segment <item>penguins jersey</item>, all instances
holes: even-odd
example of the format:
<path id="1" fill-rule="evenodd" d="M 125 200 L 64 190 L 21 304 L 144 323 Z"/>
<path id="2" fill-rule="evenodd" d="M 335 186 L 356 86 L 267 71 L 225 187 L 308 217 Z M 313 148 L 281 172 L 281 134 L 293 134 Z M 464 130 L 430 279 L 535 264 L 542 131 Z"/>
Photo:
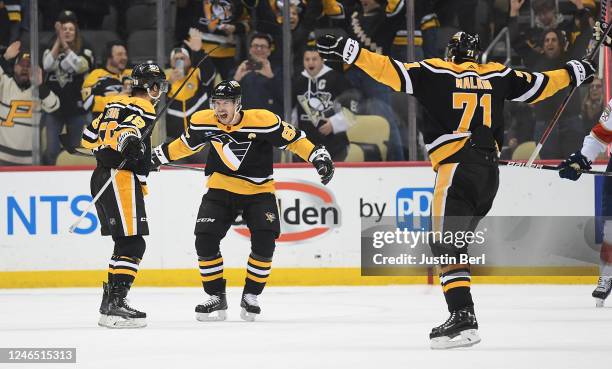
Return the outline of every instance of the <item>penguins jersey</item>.
<path id="1" fill-rule="evenodd" d="M 213 110 L 203 110 L 196 113 L 191 117 L 188 129 L 181 137 L 169 143 L 166 143 L 155 149 L 156 155 L 163 154 L 170 162 L 199 152 L 208 141 L 212 146 L 206 164 L 206 175 L 209 176 L 208 187 L 245 195 L 269 192 L 274 192 L 273 171 L 273 147 L 290 150 L 307 162 L 315 146 L 306 137 L 304 132 L 281 120 L 279 116 L 267 110 L 258 109 L 240 111 L 242 117 L 239 123 L 232 126 L 224 125 L 217 120 Z"/>
<path id="2" fill-rule="evenodd" d="M 83 108 L 94 113 L 99 113 L 103 111 L 106 105 L 113 97 L 121 92 L 123 88 L 123 84 L 125 79 L 130 77 L 131 73 L 131 69 L 126 69 L 120 74 L 114 74 L 103 68 L 99 68 L 90 72 L 83 82 L 82 91 Z"/>
<path id="3" fill-rule="evenodd" d="M 84 129 L 81 142 L 82 147 L 94 150 L 97 161 L 99 167 L 117 168 L 123 160 L 123 156 L 118 150 L 119 143 L 125 137 L 124 133 L 131 132 L 141 137 L 143 133 L 155 120 L 156 112 L 151 102 L 142 98 L 123 95 L 118 95 L 110 99 L 103 111 Z M 146 186 L 146 177 L 150 171 L 151 141 L 150 136 L 144 140 L 145 150 L 144 157 L 135 163 L 129 163 L 123 169 L 129 170 L 135 173 L 142 184 Z"/>
<path id="4" fill-rule="evenodd" d="M 503 144 L 504 127 L 503 114 L 504 101 L 509 100 L 533 104 L 545 99 L 570 85 L 569 73 L 564 69 L 536 73 L 514 70 L 497 63 L 480 64 L 472 62 L 457 64 L 445 61 L 437 58 L 424 60 L 420 62 L 402 63 L 386 56 L 376 54 L 362 48 L 354 64 L 363 70 L 376 80 L 398 91 L 402 91 L 415 96 L 424 108 L 426 113 L 425 122 L 421 128 L 432 165 L 435 171 L 441 163 L 461 162 L 459 152 L 477 129 L 483 126 L 488 128 L 494 139 L 493 147 L 501 148 Z"/>

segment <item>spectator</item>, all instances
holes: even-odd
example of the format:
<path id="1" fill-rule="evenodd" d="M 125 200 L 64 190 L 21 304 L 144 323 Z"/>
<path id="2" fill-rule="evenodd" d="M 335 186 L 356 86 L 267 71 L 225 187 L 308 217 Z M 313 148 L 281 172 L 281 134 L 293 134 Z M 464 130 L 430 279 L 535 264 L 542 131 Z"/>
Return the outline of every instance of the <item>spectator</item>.
<path id="1" fill-rule="evenodd" d="M 111 41 L 106 45 L 105 54 L 105 68 L 94 69 L 85 79 L 82 88 L 83 107 L 95 115 L 102 112 L 107 101 L 108 97 L 119 94 L 129 94 L 129 80 L 132 69 L 126 69 L 128 61 L 128 57 L 127 46 L 121 41 Z"/>
<path id="2" fill-rule="evenodd" d="M 180 137 L 187 129 L 190 116 L 197 111 L 208 108 L 208 99 L 216 74 L 214 65 L 208 57 L 193 74 L 173 103 L 169 106 L 166 122 L 166 137 L 173 139 Z M 201 34 L 197 29 L 191 28 L 189 39 L 180 47 L 173 49 L 170 55 L 171 68 L 166 70 L 167 78 L 171 86 L 167 96 L 171 99 L 192 70 L 192 64 L 202 59 L 205 54 L 202 50 L 202 41 Z"/>
<path id="3" fill-rule="evenodd" d="M 197 16 L 194 26 L 202 32 L 203 36 L 203 50 L 210 54 L 217 70 L 223 79 L 227 79 L 231 71 L 235 66 L 235 62 L 237 37 L 245 35 L 249 30 L 248 24 L 244 10 L 242 0 L 202 0 L 195 2 L 194 12 Z M 214 52 L 211 50 L 218 47 Z"/>
<path id="4" fill-rule="evenodd" d="M 573 20 L 564 20 L 563 16 L 557 12 L 555 0 L 532 0 L 532 7 L 534 11 L 536 19 L 536 23 L 535 27 L 524 30 L 520 30 L 517 21 L 520 9 L 526 0 L 510 0 L 510 17 L 508 23 L 513 48 L 520 54 L 525 53 L 518 50 L 531 49 L 537 53 L 542 53 L 542 46 L 541 42 L 544 38 L 542 34 L 546 31 L 552 29 L 558 29 L 564 31 L 568 38 L 570 44 L 573 44 L 580 33 L 586 30 L 590 30 L 590 21 L 589 10 L 583 6 L 583 0 L 570 0 L 576 7 L 576 12 Z M 525 61 L 526 66 L 530 64 L 530 61 Z"/>
<path id="5" fill-rule="evenodd" d="M 56 37 L 51 46 L 43 52 L 43 67 L 47 75 L 47 86 L 58 96 L 61 102 L 60 108 L 51 113 L 43 113 L 42 118 L 43 124 L 46 128 L 46 138 L 47 146 L 42 157 L 42 163 L 46 165 L 54 165 L 61 149 L 58 138 L 65 124 L 71 145 L 75 147 L 79 146 L 83 128 L 91 118 L 83 108 L 83 103 L 81 99 L 81 87 L 84 80 L 84 76 L 90 69 L 93 64 L 93 52 L 85 45 L 80 33 L 76 17 L 72 11 L 63 11 L 60 15 L 55 26 Z"/>
<path id="6" fill-rule="evenodd" d="M 415 1 L 414 7 L 415 12 L 414 16 L 415 24 L 414 36 L 415 54 L 415 60 L 421 60 L 425 58 L 440 57 L 436 51 L 436 43 L 437 31 L 440 26 L 437 15 L 434 11 L 434 6 L 432 1 L 428 0 Z M 401 25 L 396 32 L 393 42 L 391 52 L 391 57 L 398 60 L 407 60 L 407 39 L 406 20 L 404 2 L 406 0 L 389 0 L 385 9 L 388 15 L 397 12 L 404 15 L 401 21 Z"/>
<path id="7" fill-rule="evenodd" d="M 590 131 L 593 126 L 598 120 L 600 117 L 604 107 L 603 90 L 603 84 L 601 79 L 596 78 L 589 87 L 586 95 L 582 103 L 581 114 L 583 124 L 583 128 L 586 132 Z"/>
<path id="8" fill-rule="evenodd" d="M 4 50 L 9 45 L 19 39 L 22 17 L 21 0 L 2 0 L 0 8 L 0 50 Z"/>
<path id="9" fill-rule="evenodd" d="M 282 71 L 276 67 L 273 68 L 269 59 L 273 43 L 271 35 L 260 33 L 255 33 L 252 37 L 249 43 L 249 57 L 240 64 L 233 74 L 233 79 L 239 82 L 242 88 L 242 93 L 243 97 L 242 104 L 244 109 L 267 109 L 272 111 L 277 114 L 282 114 L 282 85 L 280 81 L 282 77 Z"/>
<path id="10" fill-rule="evenodd" d="M 523 60 L 529 61 L 528 68 L 537 71 L 552 70 L 562 68 L 568 60 L 581 58 L 591 37 L 590 27 L 586 31 L 584 29 L 574 44 L 570 46 L 564 31 L 559 29 L 543 32 L 542 53 L 538 53 L 530 48 L 523 48 Z M 540 153 L 541 159 L 557 159 L 568 157 L 580 144 L 587 131 L 583 129 L 582 122 L 580 118 L 581 102 L 579 98 L 579 94 L 575 94 L 569 102 L 543 148 Z M 562 93 L 534 105 L 536 121 L 534 132 L 534 141 L 538 141 L 553 115 L 565 97 Z"/>
<path id="11" fill-rule="evenodd" d="M 347 8 L 335 0 L 324 0 L 324 12 L 331 17 L 339 18 L 343 14 L 348 14 L 344 18 L 344 27 L 349 36 L 359 41 L 362 46 L 374 52 L 389 54 L 395 34 L 401 28 L 405 12 L 398 8 L 390 14 L 385 9 L 385 2 L 381 0 L 360 0 L 360 4 L 352 4 L 347 2 Z M 404 156 L 397 115 L 391 107 L 391 90 L 388 86 L 378 83 L 360 69 L 352 67 L 346 71 L 346 76 L 353 86 L 363 93 L 365 100 L 363 105 L 365 113 L 382 116 L 389 122 L 391 133 L 388 154 L 386 160 L 404 160 Z"/>
<path id="12" fill-rule="evenodd" d="M 34 103 L 32 93 L 33 87 L 30 81 L 32 77 L 30 65 L 31 61 L 29 53 L 20 53 L 20 42 L 15 40 L 6 50 L 0 60 L 0 165 L 17 165 L 32 164 L 33 153 L 32 149 L 33 143 L 32 132 L 34 124 L 33 119 Z M 37 67 L 35 82 L 39 89 L 40 105 L 44 111 L 51 112 L 59 108 L 60 102 L 57 96 L 46 86 L 42 84 L 42 71 Z M 12 69 L 12 77 L 5 73 Z M 8 61 L 14 58 L 13 66 Z"/>
<path id="13" fill-rule="evenodd" d="M 352 124 L 352 113 L 357 113 L 357 101 L 353 98 L 341 99 L 341 95 L 350 95 L 351 86 L 342 74 L 325 65 L 316 48 L 307 48 L 303 54 L 303 62 L 304 70 L 294 79 L 293 94 L 297 126 L 306 133 L 311 141 L 316 144 L 321 144 L 326 147 L 334 161 L 342 161 L 347 157 L 349 142 L 346 131 Z M 344 100 L 344 104 L 340 105 L 340 100 Z"/>

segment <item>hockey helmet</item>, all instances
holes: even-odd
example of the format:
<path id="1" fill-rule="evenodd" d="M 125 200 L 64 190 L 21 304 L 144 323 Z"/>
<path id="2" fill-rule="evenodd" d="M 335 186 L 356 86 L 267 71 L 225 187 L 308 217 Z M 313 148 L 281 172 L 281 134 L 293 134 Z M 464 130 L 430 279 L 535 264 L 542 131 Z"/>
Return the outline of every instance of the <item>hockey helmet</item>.
<path id="1" fill-rule="evenodd" d="M 479 36 L 476 34 L 471 34 L 461 31 L 456 33 L 455 33 L 449 41 L 447 46 L 445 60 L 454 63 L 462 63 L 468 61 L 476 62 L 481 52 Z"/>
<path id="2" fill-rule="evenodd" d="M 210 100 L 211 109 L 214 109 L 214 100 L 233 100 L 235 104 L 237 113 L 242 109 L 241 102 L 241 86 L 237 81 L 233 80 L 224 80 L 215 86 Z"/>
<path id="3" fill-rule="evenodd" d="M 161 93 L 168 92 L 168 83 L 165 74 L 157 64 L 152 62 L 138 64 L 132 71 L 131 76 L 133 89 L 142 89 L 147 91 L 150 96 L 149 90 L 155 85 L 157 85 Z"/>

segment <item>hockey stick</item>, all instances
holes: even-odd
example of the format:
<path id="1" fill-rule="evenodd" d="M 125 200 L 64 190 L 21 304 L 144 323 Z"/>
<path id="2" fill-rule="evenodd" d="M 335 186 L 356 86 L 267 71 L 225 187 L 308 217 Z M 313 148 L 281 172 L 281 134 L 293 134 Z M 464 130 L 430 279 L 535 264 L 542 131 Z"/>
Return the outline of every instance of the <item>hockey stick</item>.
<path id="1" fill-rule="evenodd" d="M 498 164 L 505 166 L 521 167 L 528 168 L 543 170 L 550 170 L 558 172 L 561 168 L 551 165 L 537 164 L 533 164 L 529 165 L 528 163 L 524 162 L 510 161 L 500 160 Z M 612 172 L 599 171 L 589 170 L 584 170 L 580 169 L 576 171 L 583 174 L 590 174 L 598 176 L 612 176 Z"/>
<path id="2" fill-rule="evenodd" d="M 553 128 L 557 123 L 575 91 L 577 90 L 577 86 L 572 86 L 572 87 L 560 106 L 555 113 L 531 155 L 527 162 L 528 166 L 532 165 L 541 150 L 543 145 L 551 133 Z M 586 60 L 592 61 L 602 45 L 611 30 L 612 22 L 606 29 L 600 40 L 596 42 L 593 48 L 587 52 Z M 600 19 L 604 22 L 607 6 L 607 0 L 602 0 L 601 5 L 601 10 Z"/>
<path id="3" fill-rule="evenodd" d="M 144 130 L 138 143 L 140 146 L 144 141 L 152 132 L 156 124 L 170 106 L 176 99 L 179 93 L 187 83 L 187 82 L 196 70 L 198 70 L 200 66 L 219 46 L 217 46 L 204 56 L 196 65 L 187 76 L 174 94 L 171 100 L 167 102 L 161 110 L 156 116 L 151 125 Z M 127 159 L 123 159 L 122 161 L 106 182 L 83 211 L 77 219 L 69 228 L 69 232 L 73 233 L 76 228 L 84 218 L 114 179 L 119 171 L 127 164 Z"/>
<path id="4" fill-rule="evenodd" d="M 73 147 L 68 144 L 69 139 L 67 134 L 61 134 L 59 137 L 60 144 L 65 151 L 72 155 L 84 157 L 90 157 L 95 158 L 95 155 L 87 152 L 79 151 L 79 149 L 86 149 L 79 147 Z M 205 170 L 202 168 L 195 167 L 184 165 L 169 163 L 163 164 L 163 166 L 173 167 L 195 171 L 202 172 Z"/>

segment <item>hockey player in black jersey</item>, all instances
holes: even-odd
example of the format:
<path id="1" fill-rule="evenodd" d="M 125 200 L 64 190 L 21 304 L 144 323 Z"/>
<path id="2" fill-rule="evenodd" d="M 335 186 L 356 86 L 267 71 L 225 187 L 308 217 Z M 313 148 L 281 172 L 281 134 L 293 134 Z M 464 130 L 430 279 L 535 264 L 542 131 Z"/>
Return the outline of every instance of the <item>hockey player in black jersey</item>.
<path id="1" fill-rule="evenodd" d="M 425 109 L 426 116 L 422 131 L 433 169 L 437 172 L 431 208 L 433 232 L 458 232 L 473 231 L 479 222 L 490 210 L 498 188 L 499 176 L 497 161 L 499 150 L 502 146 L 504 129 L 503 108 L 505 100 L 536 103 L 571 85 L 577 86 L 592 81 L 595 69 L 587 60 L 570 60 L 563 69 L 536 73 L 514 70 L 493 62 L 482 64 L 476 62 L 480 52 L 479 37 L 458 31 L 449 41 L 445 59 L 427 59 L 420 62 L 405 63 L 362 49 L 357 41 L 325 35 L 318 39 L 317 45 L 324 58 L 340 60 L 362 69 L 376 80 L 397 90 L 414 95 Z M 440 349 L 473 345 L 480 341 L 470 288 L 470 264 L 441 265 L 440 280 L 450 315 L 445 323 L 432 329 L 430 336 L 432 349 Z M 439 242 L 430 245 L 435 256 L 448 256 L 460 261 L 460 255 L 467 253 L 467 248 Z"/>
<path id="2" fill-rule="evenodd" d="M 169 87 L 164 74 L 157 64 L 143 63 L 134 68 L 131 75 L 133 86 L 131 96 L 119 95 L 109 100 L 102 112 L 84 130 L 81 143 L 83 147 L 94 150 L 98 164 L 91 177 L 91 192 L 94 197 L 125 158 L 128 162 L 119 172 L 97 202 L 96 208 L 103 236 L 112 236 L 114 247 L 108 270 L 108 283 L 103 284 L 103 297 L 100 309 L 101 316 L 98 325 L 110 328 L 136 328 L 146 326 L 146 314 L 130 307 L 126 301 L 126 297 L 137 273 L 139 264 L 144 254 L 146 245 L 143 236 L 149 234 L 144 198 L 147 192 L 146 181 L 150 168 L 151 141 L 149 136 L 141 143 L 142 134 L 154 121 L 156 114 L 154 105 Z"/>
<path id="3" fill-rule="evenodd" d="M 333 177 L 334 166 L 329 154 L 323 146 L 315 146 L 302 131 L 283 121 L 274 113 L 263 109 L 241 110 L 241 88 L 237 81 L 224 81 L 215 86 L 211 99 L 211 109 L 199 111 L 192 115 L 187 132 L 174 141 L 160 145 L 153 150 L 152 165 L 158 166 L 199 152 L 207 142 L 212 146 L 207 161 L 208 191 L 203 197 L 196 220 L 195 231 L 195 244 L 204 291 L 210 296 L 208 300 L 196 306 L 196 318 L 201 321 L 226 319 L 227 305 L 225 293 L 226 282 L 223 276 L 223 261 L 219 246 L 235 218 L 241 213 L 251 233 L 251 252 L 247 265 L 247 275 L 241 301 L 241 318 L 252 322 L 260 311 L 257 298 L 262 292 L 270 274 L 276 238 L 280 235 L 280 225 L 272 175 L 273 169 L 273 147 L 287 149 L 314 165 L 324 185 Z"/>

